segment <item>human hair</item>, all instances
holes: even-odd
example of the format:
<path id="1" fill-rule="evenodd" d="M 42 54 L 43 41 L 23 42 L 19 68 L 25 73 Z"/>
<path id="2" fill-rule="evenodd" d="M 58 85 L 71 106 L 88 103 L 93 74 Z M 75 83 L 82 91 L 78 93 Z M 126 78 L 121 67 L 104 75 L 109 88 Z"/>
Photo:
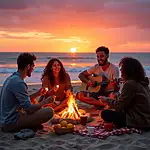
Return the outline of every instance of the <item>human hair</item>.
<path id="1" fill-rule="evenodd" d="M 50 82 L 51 85 L 54 86 L 55 82 L 54 78 L 55 79 L 52 69 L 52 66 L 55 61 L 56 61 L 60 64 L 61 68 L 59 74 L 60 83 L 61 81 L 62 83 L 65 82 L 65 81 L 67 74 L 64 67 L 63 66 L 62 62 L 58 59 L 56 58 L 52 58 L 47 64 L 42 75 L 41 81 L 44 77 L 44 76 L 48 76 L 48 78 Z"/>
<path id="2" fill-rule="evenodd" d="M 27 66 L 28 65 L 32 65 L 35 60 L 36 60 L 36 56 L 33 54 L 29 53 L 25 52 L 27 53 L 22 53 L 18 56 L 17 60 L 18 70 L 24 70 Z"/>
<path id="3" fill-rule="evenodd" d="M 96 54 L 98 52 L 103 52 L 107 55 L 109 55 L 109 49 L 107 47 L 103 46 L 100 46 L 102 47 L 98 47 L 96 50 Z"/>
<path id="4" fill-rule="evenodd" d="M 122 58 L 119 64 L 120 68 L 121 66 L 121 71 L 125 77 L 127 81 L 128 80 L 131 79 L 136 81 L 137 82 L 143 81 L 144 80 L 146 76 L 145 71 L 142 65 L 137 59 L 130 57 L 125 57 L 123 58 Z"/>

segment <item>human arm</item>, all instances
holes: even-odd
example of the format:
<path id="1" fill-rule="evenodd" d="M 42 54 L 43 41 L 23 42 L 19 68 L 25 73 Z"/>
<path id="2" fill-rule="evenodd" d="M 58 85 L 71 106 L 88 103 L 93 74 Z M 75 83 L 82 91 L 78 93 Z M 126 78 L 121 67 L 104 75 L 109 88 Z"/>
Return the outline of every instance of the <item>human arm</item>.
<path id="1" fill-rule="evenodd" d="M 118 67 L 114 66 L 113 68 L 112 66 L 112 74 L 111 79 L 108 85 L 106 88 L 107 89 L 108 87 L 108 92 L 109 90 L 110 89 L 111 89 L 115 92 L 119 92 L 120 88 L 119 74 L 119 70 Z"/>
<path id="2" fill-rule="evenodd" d="M 94 86 L 95 82 L 91 80 L 88 80 L 88 76 L 92 75 L 94 73 L 95 69 L 96 68 L 93 67 L 89 68 L 89 69 L 84 71 L 80 73 L 78 77 L 79 77 L 79 78 L 82 82 L 87 84 L 89 86 Z"/>
<path id="3" fill-rule="evenodd" d="M 34 104 L 38 103 L 39 102 L 35 99 L 40 96 L 43 97 L 43 94 L 44 96 L 47 92 L 48 91 L 44 88 L 39 89 L 37 92 L 36 92 L 30 95 L 30 99 L 33 104 Z M 41 101 L 41 100 L 40 99 L 40 101 Z"/>
<path id="4" fill-rule="evenodd" d="M 117 111 L 125 110 L 130 104 L 135 94 L 135 93 L 134 89 L 135 91 L 134 81 L 127 81 L 123 86 L 121 93 L 121 94 L 118 99 L 118 100 L 111 99 L 111 98 L 102 97 L 99 99 L 103 101 L 101 102 L 107 103 L 110 107 L 111 108 L 116 110 Z"/>
<path id="5" fill-rule="evenodd" d="M 28 113 L 32 113 L 36 111 L 41 108 L 43 108 L 41 107 L 47 104 L 53 103 L 55 98 L 53 97 L 55 96 L 50 96 L 47 98 L 43 98 L 42 101 L 36 104 L 32 104 L 31 107 L 27 108 L 24 108 L 24 110 Z"/>
<path id="6" fill-rule="evenodd" d="M 87 77 L 90 75 L 87 71 L 86 69 L 85 71 L 81 72 L 78 77 L 79 77 L 80 80 L 85 83 L 88 84 L 89 81 L 88 81 Z"/>
<path id="7" fill-rule="evenodd" d="M 115 66 L 114 65 L 113 74 L 113 79 L 119 79 L 119 68 Z"/>
<path id="8" fill-rule="evenodd" d="M 58 90 L 59 87 L 56 86 L 52 87 L 50 86 L 50 82 L 47 76 L 44 76 L 42 80 L 42 87 L 44 88 L 48 88 L 48 90 L 46 94 L 47 96 L 51 96 L 55 94 L 54 93 Z"/>
<path id="9" fill-rule="evenodd" d="M 66 91 L 71 90 L 69 91 L 73 91 L 73 88 L 71 84 L 71 80 L 69 75 L 70 74 L 66 73 L 65 86 L 65 94 L 66 92 Z"/>
<path id="10" fill-rule="evenodd" d="M 67 106 L 67 104 L 69 96 L 73 94 L 72 91 L 73 91 L 70 78 L 68 74 L 66 74 L 65 87 L 65 92 L 64 90 L 65 94 L 65 97 L 61 102 L 59 105 L 54 108 L 54 111 L 58 111 Z"/>
<path id="11" fill-rule="evenodd" d="M 45 88 L 50 88 L 50 82 L 48 76 L 45 75 L 42 79 L 41 82 L 42 80 L 42 87 Z"/>
<path id="12" fill-rule="evenodd" d="M 40 91 L 38 91 L 30 95 L 31 102 L 32 100 L 33 99 L 34 99 L 40 96 Z"/>
<path id="13" fill-rule="evenodd" d="M 48 99 L 46 99 L 41 102 L 37 104 L 31 104 L 29 94 L 28 96 L 28 92 L 27 85 L 23 82 L 21 82 L 17 84 L 17 87 L 16 85 L 14 89 L 13 87 L 13 92 L 16 98 L 19 102 L 20 106 L 19 104 L 19 108 L 23 108 L 27 113 L 32 113 L 41 108 L 41 106 L 42 106 L 47 103 L 52 101 L 53 98 L 52 97 Z"/>
<path id="14" fill-rule="evenodd" d="M 63 108 L 67 107 L 68 104 L 67 104 L 69 97 L 68 97 L 64 99 L 60 104 L 55 107 L 54 108 L 55 113 L 56 112 L 61 110 Z"/>

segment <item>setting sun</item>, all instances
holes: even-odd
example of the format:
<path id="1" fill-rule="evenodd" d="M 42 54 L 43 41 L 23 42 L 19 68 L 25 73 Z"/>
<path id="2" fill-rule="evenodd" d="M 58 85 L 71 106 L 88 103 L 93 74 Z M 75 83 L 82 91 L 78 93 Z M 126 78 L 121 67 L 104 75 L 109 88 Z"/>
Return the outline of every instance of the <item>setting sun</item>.
<path id="1" fill-rule="evenodd" d="M 76 52 L 76 48 L 71 48 L 70 51 L 71 53 L 75 53 Z"/>

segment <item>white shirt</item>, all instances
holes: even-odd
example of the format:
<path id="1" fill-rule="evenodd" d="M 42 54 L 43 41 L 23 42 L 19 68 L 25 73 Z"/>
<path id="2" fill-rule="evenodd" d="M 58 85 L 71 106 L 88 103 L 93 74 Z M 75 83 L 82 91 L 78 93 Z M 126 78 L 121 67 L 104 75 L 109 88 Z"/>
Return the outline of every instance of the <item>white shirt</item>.
<path id="1" fill-rule="evenodd" d="M 96 64 L 88 69 L 87 71 L 89 74 L 93 74 L 97 76 L 100 75 L 100 76 L 104 76 L 109 80 L 118 79 L 119 77 L 119 71 L 118 67 L 111 63 L 110 63 L 109 67 L 104 71 L 100 65 L 98 64 Z"/>

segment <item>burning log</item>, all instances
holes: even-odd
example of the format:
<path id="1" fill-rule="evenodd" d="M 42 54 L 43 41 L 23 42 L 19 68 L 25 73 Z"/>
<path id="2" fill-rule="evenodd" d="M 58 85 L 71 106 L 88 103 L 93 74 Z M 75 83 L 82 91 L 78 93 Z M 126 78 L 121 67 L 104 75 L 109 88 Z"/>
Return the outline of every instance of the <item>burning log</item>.
<path id="1" fill-rule="evenodd" d="M 76 108 L 75 104 L 73 102 L 73 107 L 78 117 L 79 119 L 80 117 L 80 115 L 77 109 Z"/>
<path id="2" fill-rule="evenodd" d="M 77 119 L 76 114 L 73 114 L 73 117 L 76 121 Z"/>
<path id="3" fill-rule="evenodd" d="M 57 114 L 60 116 L 62 116 L 63 113 L 67 111 L 68 108 L 66 108 Z"/>
<path id="4" fill-rule="evenodd" d="M 83 114 L 87 114 L 85 110 L 81 109 L 78 109 L 78 106 L 75 100 L 75 97 L 72 95 L 70 95 L 68 99 L 67 106 L 65 109 L 58 113 L 59 117 L 60 117 L 59 120 L 64 119 L 62 120 L 67 120 L 69 122 L 73 124 L 77 124 L 80 123 L 80 116 Z M 88 114 L 87 116 L 89 116 Z"/>
<path id="5" fill-rule="evenodd" d="M 67 103 L 68 105 L 68 107 L 58 114 L 63 118 L 67 118 L 74 119 L 76 120 L 80 118 L 80 111 L 79 113 L 78 107 L 75 101 L 75 97 L 72 95 L 70 95 Z"/>

